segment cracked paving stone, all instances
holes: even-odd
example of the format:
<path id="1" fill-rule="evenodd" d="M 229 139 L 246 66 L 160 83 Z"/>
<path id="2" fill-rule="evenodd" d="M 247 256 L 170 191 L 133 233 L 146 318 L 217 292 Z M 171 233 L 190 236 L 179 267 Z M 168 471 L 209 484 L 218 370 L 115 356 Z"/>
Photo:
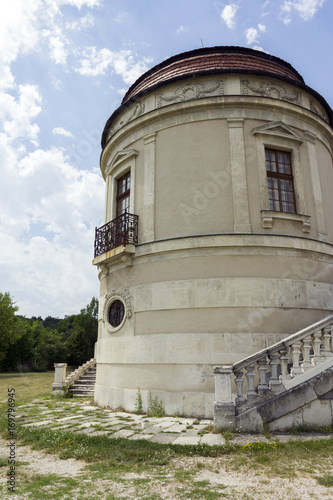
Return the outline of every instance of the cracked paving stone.
<path id="1" fill-rule="evenodd" d="M 178 434 L 172 433 L 160 433 L 156 435 L 149 441 L 162 444 L 167 444 L 174 443 L 174 442 L 178 436 Z"/>

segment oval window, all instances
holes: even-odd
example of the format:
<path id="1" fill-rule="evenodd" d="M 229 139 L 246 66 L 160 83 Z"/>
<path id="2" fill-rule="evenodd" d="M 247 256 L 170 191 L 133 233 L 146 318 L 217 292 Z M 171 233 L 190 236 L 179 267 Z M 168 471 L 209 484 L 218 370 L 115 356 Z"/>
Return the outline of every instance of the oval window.
<path id="1" fill-rule="evenodd" d="M 117 328 L 122 322 L 124 318 L 125 310 L 124 303 L 120 300 L 115 300 L 111 305 L 109 309 L 108 319 L 110 324 L 113 328 Z"/>

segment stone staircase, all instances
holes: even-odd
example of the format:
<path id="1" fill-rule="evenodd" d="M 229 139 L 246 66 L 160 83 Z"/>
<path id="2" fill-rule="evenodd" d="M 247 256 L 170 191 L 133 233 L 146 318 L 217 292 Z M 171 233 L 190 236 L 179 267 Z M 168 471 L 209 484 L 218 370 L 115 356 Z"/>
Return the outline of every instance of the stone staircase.
<path id="1" fill-rule="evenodd" d="M 302 425 L 330 426 L 332 422 L 333 408 L 333 314 L 320 321 L 286 338 L 282 341 L 258 352 L 232 365 L 215 367 L 215 390 L 214 423 L 216 429 L 228 428 L 261 433 L 265 428 L 271 431 L 281 431 Z"/>
<path id="2" fill-rule="evenodd" d="M 93 397 L 96 380 L 96 361 L 93 357 L 92 359 L 80 367 L 68 376 L 65 381 L 65 385 L 68 391 L 72 393 L 77 396 L 84 397 Z"/>

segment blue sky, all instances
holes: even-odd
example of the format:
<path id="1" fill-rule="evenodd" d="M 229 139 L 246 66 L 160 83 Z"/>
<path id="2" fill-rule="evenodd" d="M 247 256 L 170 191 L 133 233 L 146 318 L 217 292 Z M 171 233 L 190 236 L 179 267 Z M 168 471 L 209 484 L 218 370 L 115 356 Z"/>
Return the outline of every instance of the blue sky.
<path id="1" fill-rule="evenodd" d="M 19 307 L 19 312 L 27 316 L 62 316 L 78 312 L 100 291 L 96 269 L 92 267 L 94 228 L 102 224 L 104 201 L 104 183 L 99 171 L 100 137 L 106 120 L 119 105 L 126 90 L 146 70 L 172 55 L 204 46 L 235 45 L 259 49 L 288 61 L 299 71 L 308 85 L 320 93 L 333 106 L 332 28 L 333 4 L 330 0 L 235 0 L 231 2 L 212 0 L 12 0 L 0 4 L 0 292 L 9 291 Z"/>

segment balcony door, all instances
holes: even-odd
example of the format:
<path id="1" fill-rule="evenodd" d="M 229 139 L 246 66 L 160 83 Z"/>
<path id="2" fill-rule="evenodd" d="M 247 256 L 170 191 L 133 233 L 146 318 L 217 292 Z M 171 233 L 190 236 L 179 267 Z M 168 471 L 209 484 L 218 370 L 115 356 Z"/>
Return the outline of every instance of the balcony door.
<path id="1" fill-rule="evenodd" d="M 130 172 L 128 172 L 117 180 L 117 187 L 116 210 L 116 217 L 119 217 L 125 213 L 129 213 L 130 205 Z"/>

